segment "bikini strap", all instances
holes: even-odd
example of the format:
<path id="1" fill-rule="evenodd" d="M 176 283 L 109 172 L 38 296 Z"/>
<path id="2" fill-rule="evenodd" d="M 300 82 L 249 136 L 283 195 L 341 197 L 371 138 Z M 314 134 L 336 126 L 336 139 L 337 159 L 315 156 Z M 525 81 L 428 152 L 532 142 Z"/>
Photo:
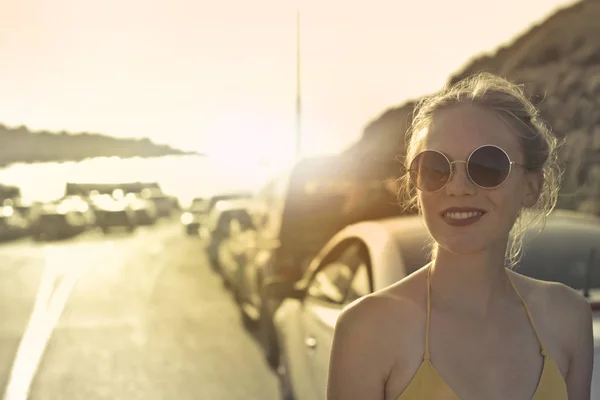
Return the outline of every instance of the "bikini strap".
<path id="1" fill-rule="evenodd" d="M 426 324 L 425 339 L 425 343 L 424 360 L 430 360 L 429 343 L 429 329 L 430 325 L 431 303 L 431 277 L 430 279 L 431 271 L 431 264 L 427 270 L 427 311 Z"/>
<path id="2" fill-rule="evenodd" d="M 535 324 L 533 318 L 527 305 L 524 299 L 517 289 L 510 276 L 507 276 L 512 287 L 520 299 L 522 303 L 528 317 L 537 339 L 540 346 L 541 354 L 544 356 L 548 355 L 547 354 L 546 350 L 539 335 Z"/>

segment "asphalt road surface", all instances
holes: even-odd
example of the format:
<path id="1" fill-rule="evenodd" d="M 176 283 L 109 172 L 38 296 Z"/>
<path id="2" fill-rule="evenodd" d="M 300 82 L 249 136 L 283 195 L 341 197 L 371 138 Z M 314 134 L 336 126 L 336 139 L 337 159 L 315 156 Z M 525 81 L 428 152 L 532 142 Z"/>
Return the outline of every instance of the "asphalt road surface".
<path id="1" fill-rule="evenodd" d="M 187 237 L 176 222 L 163 222 L 156 226 L 138 229 L 134 234 L 116 233 L 107 235 L 91 232 L 66 241 L 39 243 L 28 240 L 0 244 L 0 385 L 2 400 L 139 399 L 203 399 L 220 400 L 278 399 L 277 381 L 262 357 L 258 343 L 244 328 L 232 298 L 207 264 L 198 237 Z"/>

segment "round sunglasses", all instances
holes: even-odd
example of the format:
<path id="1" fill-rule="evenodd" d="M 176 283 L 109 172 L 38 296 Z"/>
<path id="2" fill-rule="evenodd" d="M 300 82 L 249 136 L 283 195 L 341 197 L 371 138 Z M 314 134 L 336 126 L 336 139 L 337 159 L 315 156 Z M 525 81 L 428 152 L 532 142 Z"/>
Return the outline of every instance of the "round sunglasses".
<path id="1" fill-rule="evenodd" d="M 507 153 L 499 147 L 492 145 L 483 145 L 474 150 L 465 161 L 456 160 L 451 162 L 447 156 L 437 150 L 426 150 L 419 153 L 411 162 L 409 172 L 411 180 L 419 190 L 430 193 L 442 190 L 452 178 L 455 163 L 465 163 L 467 175 L 472 183 L 483 189 L 494 189 L 503 184 L 509 177 L 513 165 L 524 166 L 511 160 Z"/>

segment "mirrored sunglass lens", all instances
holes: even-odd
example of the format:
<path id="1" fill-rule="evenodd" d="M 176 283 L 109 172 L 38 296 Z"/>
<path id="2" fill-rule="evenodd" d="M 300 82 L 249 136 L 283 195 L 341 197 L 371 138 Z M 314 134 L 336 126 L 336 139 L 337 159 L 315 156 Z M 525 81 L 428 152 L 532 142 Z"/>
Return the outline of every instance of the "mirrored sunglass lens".
<path id="1" fill-rule="evenodd" d="M 491 146 L 486 146 L 478 149 L 473 153 L 469 159 L 468 166 L 468 172 L 473 182 L 482 187 L 489 188 L 493 188 L 503 183 L 508 176 L 510 169 L 510 161 L 505 153 L 499 148 Z"/>
<path id="2" fill-rule="evenodd" d="M 432 151 L 426 151 L 419 154 L 413 161 L 411 165 L 411 178 L 416 186 L 421 190 L 428 191 L 436 191 L 442 188 L 448 180 L 450 175 L 450 166 L 446 158 L 440 153 Z"/>

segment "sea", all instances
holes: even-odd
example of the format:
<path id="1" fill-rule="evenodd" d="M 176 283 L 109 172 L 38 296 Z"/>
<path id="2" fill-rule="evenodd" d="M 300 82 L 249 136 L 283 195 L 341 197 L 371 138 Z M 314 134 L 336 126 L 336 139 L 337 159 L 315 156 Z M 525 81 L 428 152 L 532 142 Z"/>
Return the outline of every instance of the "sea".
<path id="1" fill-rule="evenodd" d="M 158 182 L 164 193 L 176 196 L 184 208 L 195 197 L 205 197 L 220 193 L 236 191 L 248 191 L 255 192 L 271 178 L 284 170 L 285 166 L 256 161 L 195 155 L 178 155 L 150 158 L 131 158 L 123 159 L 116 157 L 93 158 L 75 162 L 17 163 L 0 169 L 0 184 L 20 186 L 22 196 L 27 200 L 45 202 L 54 200 L 64 196 L 66 182 L 93 183 L 150 182 Z"/>

